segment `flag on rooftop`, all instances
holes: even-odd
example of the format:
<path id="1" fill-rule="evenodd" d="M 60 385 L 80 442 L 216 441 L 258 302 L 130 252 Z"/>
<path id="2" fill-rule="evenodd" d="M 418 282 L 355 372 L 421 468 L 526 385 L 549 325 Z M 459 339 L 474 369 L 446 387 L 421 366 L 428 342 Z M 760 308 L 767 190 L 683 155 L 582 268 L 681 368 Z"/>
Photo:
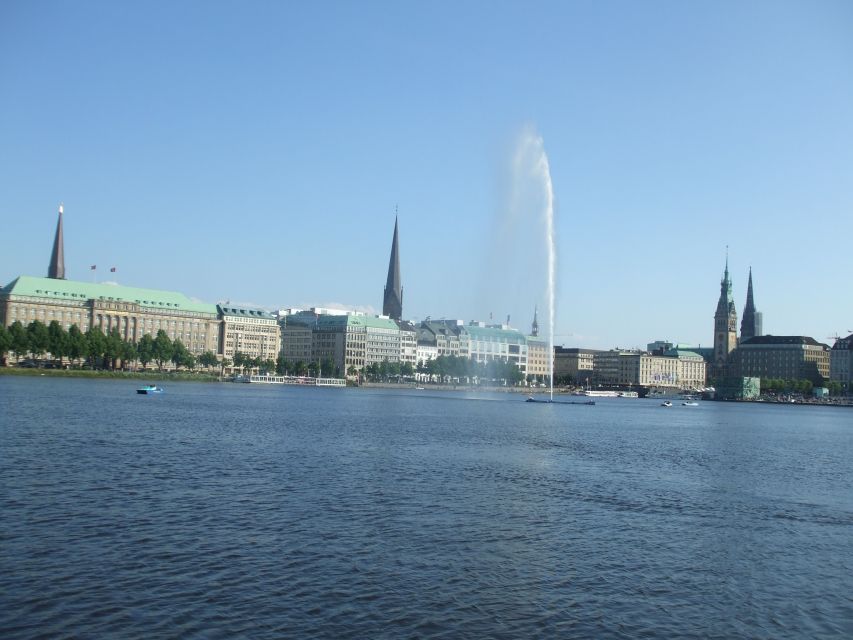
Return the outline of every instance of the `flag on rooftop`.
<path id="1" fill-rule="evenodd" d="M 96 269 L 96 265 L 91 265 L 90 268 L 90 270 L 94 270 Z"/>
<path id="2" fill-rule="evenodd" d="M 110 271 L 114 273 L 115 271 L 116 273 L 116 267 L 111 267 Z"/>

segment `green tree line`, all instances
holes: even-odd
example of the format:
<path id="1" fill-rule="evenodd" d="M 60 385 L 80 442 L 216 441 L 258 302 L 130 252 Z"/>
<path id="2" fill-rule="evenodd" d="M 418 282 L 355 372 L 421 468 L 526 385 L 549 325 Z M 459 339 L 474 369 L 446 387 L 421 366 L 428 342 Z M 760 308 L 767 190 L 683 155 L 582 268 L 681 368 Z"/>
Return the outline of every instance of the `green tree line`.
<path id="1" fill-rule="evenodd" d="M 762 378 L 760 382 L 760 387 L 761 393 L 785 393 L 783 394 L 797 393 L 805 395 L 811 394 L 814 387 L 813 381 L 807 379 L 793 380 L 787 380 L 780 378 Z M 830 395 L 840 395 L 843 390 L 841 383 L 836 381 L 825 381 L 824 385 L 829 391 Z"/>
<path id="2" fill-rule="evenodd" d="M 28 358 L 43 364 L 46 360 L 54 367 L 86 366 L 93 369 L 111 370 L 135 368 L 138 363 L 145 367 L 154 362 L 160 371 L 170 363 L 176 367 L 194 370 L 199 366 L 210 367 L 222 365 L 210 350 L 196 358 L 179 339 L 173 340 L 162 329 L 153 337 L 147 333 L 137 342 L 122 339 L 117 329 L 105 334 L 96 326 L 83 333 L 75 323 L 67 330 L 55 320 L 48 325 L 36 320 L 25 327 L 19 320 L 7 327 L 0 327 L 0 359 L 5 365 L 9 352 L 19 361 Z"/>
<path id="3" fill-rule="evenodd" d="M 288 361 L 279 357 L 276 362 L 275 370 L 279 375 L 298 376 L 305 376 L 335 378 L 340 378 L 341 374 L 340 367 L 336 366 L 332 360 L 328 358 L 324 358 L 318 361 L 313 361 L 309 362 L 301 360 L 295 361 Z M 350 372 L 352 372 L 353 367 L 350 367 Z"/>
<path id="4" fill-rule="evenodd" d="M 468 383 L 480 383 L 489 382 L 499 384 L 518 385 L 525 377 L 516 364 L 508 361 L 496 360 L 481 363 L 460 356 L 439 356 L 434 359 L 419 364 L 416 371 L 420 374 L 426 375 L 441 382 L 458 380 Z"/>

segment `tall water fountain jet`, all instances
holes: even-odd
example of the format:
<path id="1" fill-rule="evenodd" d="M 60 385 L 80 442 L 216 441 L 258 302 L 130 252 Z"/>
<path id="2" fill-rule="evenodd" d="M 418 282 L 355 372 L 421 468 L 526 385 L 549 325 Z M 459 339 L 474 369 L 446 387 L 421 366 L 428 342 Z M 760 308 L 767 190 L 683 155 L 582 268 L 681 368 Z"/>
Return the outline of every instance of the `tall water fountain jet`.
<path id="1" fill-rule="evenodd" d="M 514 180 L 516 187 L 513 199 L 517 201 L 519 181 L 532 180 L 536 188 L 541 189 L 541 214 L 544 222 L 547 263 L 547 287 L 546 292 L 548 311 L 548 366 L 550 381 L 550 398 L 553 402 L 554 362 L 555 305 L 556 253 L 554 221 L 554 193 L 548 157 L 545 151 L 543 139 L 531 125 L 522 130 L 514 158 Z M 516 207 L 523 203 L 516 202 Z"/>

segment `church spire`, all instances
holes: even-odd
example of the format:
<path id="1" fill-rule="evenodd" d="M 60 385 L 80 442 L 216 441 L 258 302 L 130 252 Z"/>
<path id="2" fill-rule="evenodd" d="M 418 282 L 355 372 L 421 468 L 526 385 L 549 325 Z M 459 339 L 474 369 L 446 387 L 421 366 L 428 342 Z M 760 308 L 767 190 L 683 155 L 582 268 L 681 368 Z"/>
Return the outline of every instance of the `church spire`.
<path id="1" fill-rule="evenodd" d="M 538 314 L 538 305 L 536 305 L 534 312 L 534 317 L 532 325 L 531 334 L 532 336 L 536 337 L 539 335 Z"/>
<path id="2" fill-rule="evenodd" d="M 383 314 L 395 320 L 402 320 L 402 311 L 403 291 L 401 283 L 399 255 L 398 226 L 397 216 L 395 214 L 395 223 L 387 278 L 384 291 L 383 308 Z"/>
<path id="3" fill-rule="evenodd" d="M 53 247 L 48 272 L 48 278 L 57 279 L 65 279 L 63 227 L 62 222 L 63 208 L 63 204 L 60 204 L 58 212 L 58 219 Z"/>
<path id="4" fill-rule="evenodd" d="M 745 341 L 753 337 L 763 335 L 762 318 L 762 314 L 756 310 L 754 302 L 752 275 L 750 266 L 746 304 L 744 310 L 741 325 L 741 342 Z"/>

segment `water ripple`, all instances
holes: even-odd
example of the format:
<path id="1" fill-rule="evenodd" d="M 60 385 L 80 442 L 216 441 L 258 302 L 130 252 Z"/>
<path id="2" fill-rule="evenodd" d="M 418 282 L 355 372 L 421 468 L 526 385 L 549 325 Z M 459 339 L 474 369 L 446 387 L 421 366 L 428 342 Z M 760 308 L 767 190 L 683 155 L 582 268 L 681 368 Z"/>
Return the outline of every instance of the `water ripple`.
<path id="1" fill-rule="evenodd" d="M 0 634 L 3 638 L 152 637 L 211 638 L 577 638 L 827 638 L 853 635 L 853 443 L 843 415 L 802 407 L 792 419 L 773 408 L 706 405 L 701 412 L 669 412 L 673 424 L 641 404 L 602 403 L 582 414 L 574 407 L 527 406 L 504 394 L 485 403 L 382 392 L 256 388 L 251 385 L 170 385 L 170 393 L 150 403 L 115 381 L 35 380 L 53 390 L 47 395 L 32 394 L 32 381 L 0 378 Z"/>

